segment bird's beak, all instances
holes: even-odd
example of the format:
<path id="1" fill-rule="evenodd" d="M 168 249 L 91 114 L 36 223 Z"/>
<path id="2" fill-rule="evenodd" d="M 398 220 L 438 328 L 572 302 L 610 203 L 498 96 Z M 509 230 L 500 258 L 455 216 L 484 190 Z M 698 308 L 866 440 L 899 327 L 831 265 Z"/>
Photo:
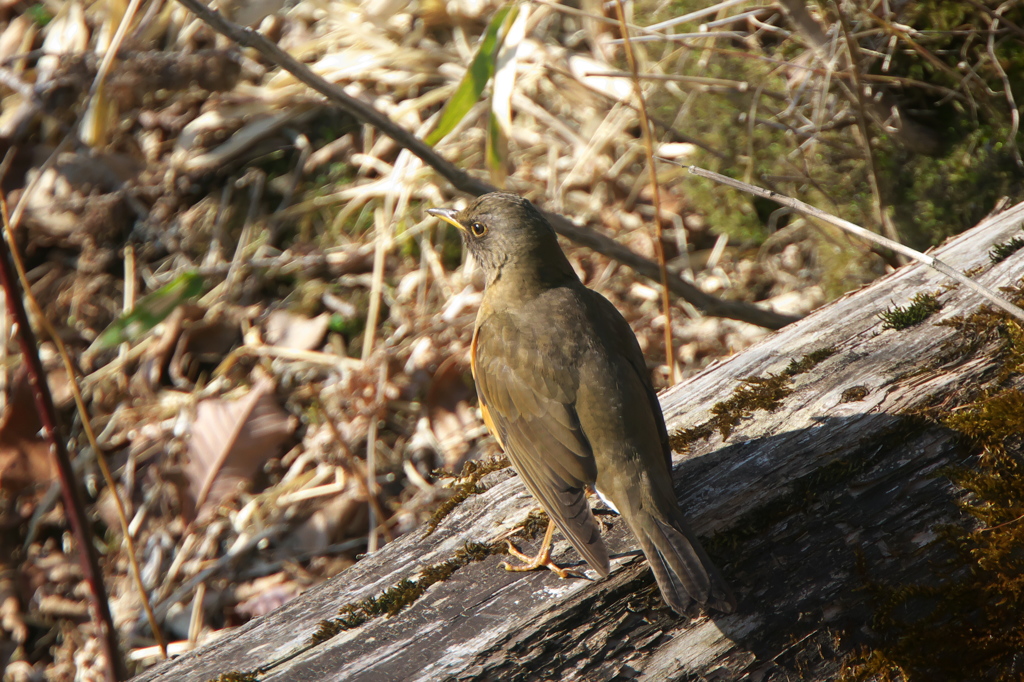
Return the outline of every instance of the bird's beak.
<path id="1" fill-rule="evenodd" d="M 433 209 L 427 209 L 427 213 L 434 216 L 451 225 L 463 232 L 467 232 L 467 228 L 457 221 L 455 217 L 458 213 L 458 211 L 451 209 L 431 208 Z"/>

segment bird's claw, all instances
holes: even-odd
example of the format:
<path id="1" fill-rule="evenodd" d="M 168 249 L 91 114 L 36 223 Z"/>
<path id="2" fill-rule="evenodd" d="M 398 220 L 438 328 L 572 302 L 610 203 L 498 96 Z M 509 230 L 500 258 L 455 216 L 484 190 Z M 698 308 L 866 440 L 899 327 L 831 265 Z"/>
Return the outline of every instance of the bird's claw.
<path id="1" fill-rule="evenodd" d="M 506 571 L 517 572 L 533 571 L 539 568 L 545 567 L 564 579 L 575 575 L 568 570 L 560 567 L 551 560 L 550 553 L 550 544 L 545 544 L 537 554 L 532 557 L 520 552 L 511 541 L 506 540 L 508 547 L 508 554 L 522 560 L 522 564 L 514 565 L 507 562 L 502 562 L 502 566 Z"/>

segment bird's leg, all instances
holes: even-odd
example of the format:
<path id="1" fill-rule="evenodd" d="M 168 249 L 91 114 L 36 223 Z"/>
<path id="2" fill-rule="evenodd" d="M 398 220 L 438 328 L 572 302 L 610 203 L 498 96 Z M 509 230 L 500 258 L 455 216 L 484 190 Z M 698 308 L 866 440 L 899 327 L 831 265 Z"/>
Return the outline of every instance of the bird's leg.
<path id="1" fill-rule="evenodd" d="M 523 564 L 513 565 L 507 562 L 501 563 L 505 570 L 513 572 L 531 571 L 541 567 L 547 567 L 563 579 L 572 576 L 571 572 L 556 565 L 551 559 L 551 550 L 552 538 L 555 527 L 554 522 L 550 520 L 540 548 L 535 556 L 531 557 L 520 552 L 510 541 L 506 541 L 508 545 L 508 553 L 524 562 Z"/>

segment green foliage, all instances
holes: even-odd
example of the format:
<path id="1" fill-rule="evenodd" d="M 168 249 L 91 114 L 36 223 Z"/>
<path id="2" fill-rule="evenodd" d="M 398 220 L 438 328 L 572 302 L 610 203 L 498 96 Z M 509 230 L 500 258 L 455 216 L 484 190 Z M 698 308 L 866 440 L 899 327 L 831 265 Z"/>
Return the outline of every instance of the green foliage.
<path id="1" fill-rule="evenodd" d="M 859 44 L 862 84 L 882 106 L 865 112 L 882 205 L 905 242 L 921 250 L 977 224 L 1004 195 L 1012 201 L 1024 200 L 1024 171 L 1019 161 L 1020 132 L 1013 138 L 1014 125 L 1005 91 L 1024 92 L 1024 51 L 1016 34 L 1005 27 L 1024 22 L 1024 5 L 1003 6 L 1002 22 L 992 44 L 999 70 L 987 48 L 992 15 L 974 3 L 933 0 L 905 3 L 888 19 L 878 4 L 857 0 L 847 3 L 810 3 L 825 27 L 838 26 L 837 8 Z M 737 85 L 707 88 L 681 83 L 682 95 L 658 88 L 649 98 L 655 117 L 705 145 L 688 162 L 793 196 L 867 228 L 880 231 L 880 218 L 871 186 L 872 168 L 855 113 L 860 106 L 844 65 L 826 81 L 817 73 L 784 65 L 798 60 L 804 66 L 821 67 L 809 54 L 808 40 L 797 31 L 791 37 L 767 32 L 748 42 L 694 41 L 691 48 L 651 47 L 651 58 L 671 64 L 671 74 L 724 79 Z M 706 218 L 712 230 L 740 243 L 761 242 L 766 236 L 766 211 L 749 197 L 707 181 L 680 175 L 676 183 L 690 205 Z M 834 297 L 877 273 L 877 257 L 842 240 L 819 240 L 817 261 L 827 295 Z M 636 23 L 647 24 L 708 7 L 701 0 L 676 0 L 665 7 L 642 2 Z M 816 120 L 826 102 L 841 103 L 832 112 L 845 112 L 845 120 Z M 740 10 L 725 10 L 673 29 L 694 32 L 700 24 Z M 882 123 L 892 105 L 898 105 L 905 127 L 894 118 Z M 839 63 L 847 59 L 840 44 Z"/>
<path id="2" fill-rule="evenodd" d="M 434 145 L 446 136 L 480 99 L 487 84 L 494 75 L 496 58 L 502 44 L 503 36 L 500 31 L 504 25 L 512 23 L 519 9 L 512 5 L 505 5 L 497 11 L 488 26 L 477 52 L 458 87 L 443 110 L 437 126 L 425 139 L 426 144 Z"/>
<path id="3" fill-rule="evenodd" d="M 42 3 L 37 3 L 32 5 L 27 9 L 26 13 L 39 28 L 46 26 L 54 17 Z"/>
<path id="4" fill-rule="evenodd" d="M 138 301 L 132 311 L 124 314 L 115 321 L 98 337 L 93 345 L 94 349 L 110 348 L 124 342 L 135 340 L 161 322 L 180 305 L 196 297 L 203 292 L 204 280 L 199 274 L 192 272 L 185 272 L 166 285 Z"/>
<path id="5" fill-rule="evenodd" d="M 956 120 L 943 130 L 944 149 L 938 157 L 912 153 L 885 138 L 879 146 L 878 158 L 887 203 L 892 206 L 895 220 L 905 241 L 915 248 L 922 249 L 935 244 L 974 225 L 987 215 L 1002 196 L 1009 196 L 1013 202 L 1023 199 L 1022 175 L 1005 143 L 1006 129 L 989 126 L 969 128 L 966 112 L 960 111 Z"/>
<path id="6" fill-rule="evenodd" d="M 913 296 L 910 304 L 904 307 L 895 306 L 877 314 L 882 321 L 882 329 L 902 330 L 917 325 L 942 308 L 942 304 L 937 299 L 935 295 L 930 293 L 918 293 Z"/>
<path id="7" fill-rule="evenodd" d="M 1024 247 L 1024 237 L 1016 236 L 1006 242 L 994 245 L 990 250 L 989 256 L 991 263 L 996 264 L 1004 260 L 1017 251 Z"/>

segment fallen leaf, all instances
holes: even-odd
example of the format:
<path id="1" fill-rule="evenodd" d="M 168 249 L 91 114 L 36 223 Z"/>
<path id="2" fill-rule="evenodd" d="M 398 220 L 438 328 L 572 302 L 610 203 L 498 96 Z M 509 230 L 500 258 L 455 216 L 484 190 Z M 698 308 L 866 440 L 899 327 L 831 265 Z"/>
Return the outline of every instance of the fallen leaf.
<path id="1" fill-rule="evenodd" d="M 40 434 L 41 423 L 27 377 L 27 373 L 22 367 L 14 378 L 12 392 L 3 415 L 0 419 L 0 487 L 12 493 L 19 493 L 32 486 L 53 481 L 56 475 L 48 442 Z"/>
<path id="2" fill-rule="evenodd" d="M 303 350 L 314 350 L 321 346 L 332 317 L 326 313 L 310 318 L 285 310 L 278 310 L 271 313 L 268 317 L 265 324 L 266 333 L 265 338 L 268 344 L 281 347 Z"/>
<path id="3" fill-rule="evenodd" d="M 213 508 L 234 492 L 240 482 L 249 480 L 261 468 L 265 461 L 278 454 L 278 449 L 294 431 L 298 421 L 279 407 L 274 396 L 274 384 L 268 379 L 260 379 L 252 388 L 249 394 L 239 400 L 207 399 L 199 403 L 188 448 L 188 462 L 185 468 L 196 504 L 197 515 L 208 505 Z"/>

